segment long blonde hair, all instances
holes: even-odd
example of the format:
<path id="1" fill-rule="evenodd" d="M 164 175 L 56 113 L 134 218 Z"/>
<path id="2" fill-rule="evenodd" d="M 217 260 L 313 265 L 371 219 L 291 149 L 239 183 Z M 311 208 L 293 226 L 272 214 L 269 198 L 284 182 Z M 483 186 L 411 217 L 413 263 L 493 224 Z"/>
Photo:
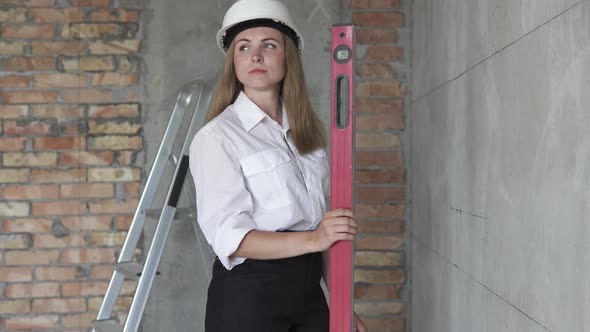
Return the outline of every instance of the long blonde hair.
<path id="1" fill-rule="evenodd" d="M 306 87 L 303 69 L 298 49 L 291 39 L 283 35 L 286 57 L 286 69 L 281 88 L 281 96 L 287 111 L 291 133 L 295 144 L 300 154 L 307 154 L 319 148 L 325 148 L 327 143 L 325 131 L 317 115 L 312 109 Z M 213 93 L 206 122 L 210 121 L 224 111 L 226 107 L 235 102 L 236 99 L 243 87 L 242 83 L 237 78 L 233 61 L 235 48 L 235 44 L 233 40 L 227 51 L 221 74 Z"/>

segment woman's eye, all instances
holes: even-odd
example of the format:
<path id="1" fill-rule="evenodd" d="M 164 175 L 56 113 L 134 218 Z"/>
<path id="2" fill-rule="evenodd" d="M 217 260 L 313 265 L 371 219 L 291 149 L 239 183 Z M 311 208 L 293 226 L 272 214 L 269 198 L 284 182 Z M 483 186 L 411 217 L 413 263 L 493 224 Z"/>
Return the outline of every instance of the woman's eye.
<path id="1" fill-rule="evenodd" d="M 275 48 L 275 45 L 271 43 L 265 43 L 264 46 L 266 48 Z"/>
<path id="2" fill-rule="evenodd" d="M 240 45 L 238 48 L 239 51 L 244 51 L 248 49 L 248 46 L 246 45 Z"/>

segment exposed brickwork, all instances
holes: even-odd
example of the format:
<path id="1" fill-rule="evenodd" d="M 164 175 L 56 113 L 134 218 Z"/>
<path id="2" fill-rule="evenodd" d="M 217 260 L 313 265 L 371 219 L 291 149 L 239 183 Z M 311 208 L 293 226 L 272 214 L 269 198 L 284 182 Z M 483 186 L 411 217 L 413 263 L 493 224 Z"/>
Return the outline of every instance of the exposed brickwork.
<path id="1" fill-rule="evenodd" d="M 371 332 L 400 332 L 406 330 L 408 303 L 403 291 L 405 286 L 407 266 L 406 249 L 406 205 L 407 195 L 404 144 L 405 119 L 403 107 L 407 93 L 407 70 L 403 62 L 409 56 L 405 50 L 410 46 L 400 44 L 400 35 L 407 29 L 405 13 L 400 0 L 351 0 L 350 5 L 351 20 L 356 27 L 357 46 L 356 79 L 356 108 L 357 116 L 355 189 L 356 213 L 359 220 L 359 235 L 355 243 L 355 309 L 364 319 Z"/>
<path id="2" fill-rule="evenodd" d="M 142 164 L 136 162 L 136 156 L 143 147 L 142 126 L 139 103 L 140 79 L 139 0 L 1 0 L 0 10 L 0 331 L 87 331 L 95 318 L 139 197 Z M 117 306 L 117 315 L 125 316 L 135 287 L 133 283 L 126 283 Z"/>

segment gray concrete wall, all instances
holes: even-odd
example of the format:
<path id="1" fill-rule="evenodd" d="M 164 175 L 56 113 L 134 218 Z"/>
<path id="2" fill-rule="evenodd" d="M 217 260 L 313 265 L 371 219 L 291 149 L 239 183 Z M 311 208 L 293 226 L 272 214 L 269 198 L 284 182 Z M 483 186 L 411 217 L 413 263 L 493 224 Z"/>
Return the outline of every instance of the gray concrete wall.
<path id="1" fill-rule="evenodd" d="M 414 0 L 413 5 L 412 100 L 410 109 L 412 208 L 412 309 L 411 328 L 413 332 L 536 331 L 569 332 L 590 331 L 590 120 L 590 1 L 554 0 Z"/>
<path id="2" fill-rule="evenodd" d="M 223 55 L 215 43 L 215 34 L 220 27 L 223 14 L 234 0 L 145 0 L 142 10 L 143 57 L 144 61 L 142 110 L 145 140 L 145 175 L 147 175 L 153 161 L 180 88 L 189 81 L 200 79 L 213 86 L 223 61 Z M 211 254 L 206 244 L 200 245 L 196 238 L 190 221 L 178 221 L 173 225 L 159 269 L 161 273 L 154 284 L 143 321 L 143 331 L 202 331 L 207 286 L 209 281 Z M 312 102 L 325 124 L 329 124 L 330 102 L 330 27 L 336 23 L 340 23 L 345 11 L 340 0 L 310 0 L 294 1 L 283 1 L 290 9 L 305 41 L 303 61 Z M 147 250 L 154 227 L 147 228 L 144 246 Z M 187 184 L 192 185 L 190 179 Z"/>

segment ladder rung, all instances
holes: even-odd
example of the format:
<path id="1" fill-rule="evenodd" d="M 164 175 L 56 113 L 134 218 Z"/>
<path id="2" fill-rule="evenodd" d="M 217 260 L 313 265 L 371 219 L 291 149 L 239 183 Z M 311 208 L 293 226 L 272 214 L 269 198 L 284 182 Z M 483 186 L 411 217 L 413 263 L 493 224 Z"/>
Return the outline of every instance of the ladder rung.
<path id="1" fill-rule="evenodd" d="M 182 208 L 184 209 L 176 209 L 174 217 L 174 220 L 191 220 L 191 221 L 196 219 L 196 209 Z M 159 219 L 162 211 L 162 209 L 146 209 L 145 212 L 145 216 L 152 219 Z"/>
<path id="2" fill-rule="evenodd" d="M 133 262 L 121 262 L 123 263 L 118 263 L 115 268 L 118 271 L 124 274 L 127 280 L 128 279 L 133 280 L 137 280 L 141 274 L 143 269 L 143 265 L 141 263 Z"/>
<path id="3" fill-rule="evenodd" d="M 94 331 L 97 332 L 121 332 L 123 329 L 122 325 L 114 319 L 105 319 L 103 320 L 97 320 L 93 321 Z"/>

